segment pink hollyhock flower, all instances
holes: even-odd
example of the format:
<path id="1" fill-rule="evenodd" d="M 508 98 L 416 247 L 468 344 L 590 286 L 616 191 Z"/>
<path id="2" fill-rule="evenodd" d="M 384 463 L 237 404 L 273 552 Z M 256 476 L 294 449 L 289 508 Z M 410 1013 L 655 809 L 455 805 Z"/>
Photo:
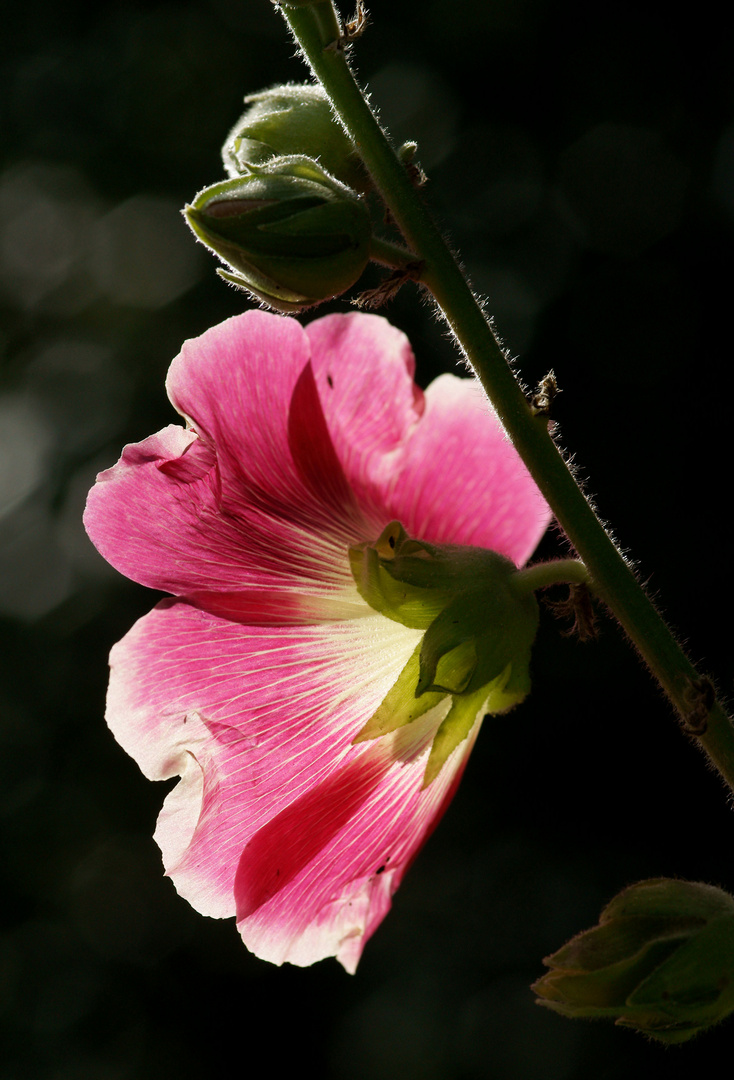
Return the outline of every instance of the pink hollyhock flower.
<path id="1" fill-rule="evenodd" d="M 406 338 L 380 317 L 358 314 L 326 316 L 303 327 L 293 319 L 250 310 L 187 342 L 169 370 L 167 392 L 188 426 L 172 426 L 124 450 L 120 463 L 100 475 L 89 499 L 84 522 L 104 558 L 136 582 L 170 593 L 112 649 L 107 717 L 114 735 L 150 779 L 182 778 L 166 799 L 155 831 L 167 871 L 181 894 L 203 915 L 236 918 L 244 942 L 258 957 L 305 966 L 332 954 L 352 973 L 411 862 L 454 795 L 482 716 L 427 787 L 422 784 L 428 750 L 451 698 L 400 729 L 368 742 L 353 742 L 395 682 L 423 635 L 370 609 L 350 573 L 348 547 L 376 539 L 392 519 L 420 540 L 491 548 L 522 565 L 548 523 L 549 511 L 474 380 L 441 375 L 424 394 L 413 382 L 414 361 Z"/>

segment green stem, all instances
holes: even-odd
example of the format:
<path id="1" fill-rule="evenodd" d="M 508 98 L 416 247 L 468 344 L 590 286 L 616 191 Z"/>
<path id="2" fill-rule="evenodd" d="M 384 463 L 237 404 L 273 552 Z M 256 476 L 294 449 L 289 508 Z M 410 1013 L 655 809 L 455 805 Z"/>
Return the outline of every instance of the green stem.
<path id="1" fill-rule="evenodd" d="M 404 247 L 389 241 L 373 235 L 370 242 L 370 259 L 391 268 L 406 269 L 417 265 L 420 261 L 414 252 L 410 251 Z"/>
<path id="2" fill-rule="evenodd" d="M 580 561 L 576 559 L 559 559 L 551 561 L 538 563 L 515 572 L 512 578 L 513 588 L 522 595 L 556 584 L 581 584 L 587 582 L 589 576 L 586 566 Z"/>
<path id="3" fill-rule="evenodd" d="M 308 8 L 302 12 L 308 21 L 311 29 L 322 47 L 326 47 L 339 40 L 342 30 L 333 0 L 312 0 L 308 3 L 302 0 L 300 4 L 297 2 L 291 7 L 288 0 L 283 0 L 283 14 L 289 22 L 292 17 L 298 20 L 299 13 L 298 8 Z M 279 0 L 273 0 L 276 4 Z"/>
<path id="4" fill-rule="evenodd" d="M 548 429 L 548 420 L 530 405 L 507 362 L 481 306 L 352 75 L 344 52 L 326 32 L 324 19 L 317 20 L 311 7 L 281 9 L 312 71 L 325 88 L 337 116 L 354 143 L 376 187 L 410 247 L 424 264 L 420 280 L 432 293 L 463 352 L 491 400 L 507 432 L 571 542 L 588 569 L 591 588 L 612 611 L 677 710 L 685 729 L 696 738 L 734 792 L 734 728 L 721 705 L 711 699 L 710 684 L 692 665 L 602 525 L 569 470 Z"/>

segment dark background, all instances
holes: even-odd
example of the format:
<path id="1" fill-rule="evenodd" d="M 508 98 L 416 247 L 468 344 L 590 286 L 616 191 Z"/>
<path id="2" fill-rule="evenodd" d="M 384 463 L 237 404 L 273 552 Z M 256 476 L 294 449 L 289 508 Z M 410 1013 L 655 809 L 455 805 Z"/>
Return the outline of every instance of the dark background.
<path id="1" fill-rule="evenodd" d="M 97 471 L 115 461 L 124 442 L 141 439 L 173 419 L 162 380 L 182 341 L 245 306 L 245 299 L 223 285 L 177 213 L 198 189 L 223 177 L 218 149 L 246 93 L 305 74 L 269 0 L 201 0 L 197 3 L 24 4 L 7 17 L 0 111 L 0 635 L 4 676 L 0 709 L 1 892 L 7 916 L 0 944 L 0 1077 L 9 1080 L 158 1080 L 295 1072 L 340 1080 L 567 1080 L 691 1076 L 732 1052 L 732 1022 L 688 1046 L 665 1050 L 614 1026 L 567 1021 L 535 1006 L 528 984 L 542 972 L 541 958 L 595 920 L 603 903 L 631 881 L 661 874 L 703 879 L 734 890 L 734 821 L 723 790 L 610 620 L 602 617 L 598 644 L 564 638 L 546 612 L 534 657 L 534 694 L 514 715 L 486 723 L 455 804 L 408 877 L 353 978 L 330 960 L 309 969 L 276 969 L 246 954 L 232 923 L 203 919 L 175 894 L 150 837 L 165 788 L 147 782 L 108 734 L 103 721 L 107 651 L 156 597 L 116 575 L 93 551 L 79 525 L 84 496 Z M 642 3 L 602 6 L 550 0 L 372 0 L 373 25 L 356 48 L 357 67 L 397 139 L 415 137 L 430 180 L 427 192 L 529 384 L 555 368 L 561 438 L 652 592 L 726 696 L 732 692 L 730 529 L 730 304 L 734 214 L 733 89 L 728 27 L 717 25 L 710 2 L 692 9 Z M 456 366 L 456 352 L 408 286 L 385 312 L 413 337 L 422 382 Z M 540 554 L 563 551 L 551 533 Z"/>

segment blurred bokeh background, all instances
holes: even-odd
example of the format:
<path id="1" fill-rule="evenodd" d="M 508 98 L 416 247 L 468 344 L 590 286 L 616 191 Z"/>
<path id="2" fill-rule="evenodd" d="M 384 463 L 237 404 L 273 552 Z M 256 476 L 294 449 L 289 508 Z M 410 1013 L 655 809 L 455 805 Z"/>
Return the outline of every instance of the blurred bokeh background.
<path id="1" fill-rule="evenodd" d="M 247 303 L 215 277 L 213 261 L 192 241 L 178 211 L 200 188 L 223 177 L 218 150 L 247 92 L 305 75 L 270 0 L 68 3 L 19 4 L 6 16 L 0 92 L 0 625 L 3 680 L 0 697 L 1 890 L 5 916 L 0 946 L 0 1077 L 4 1080 L 159 1080 L 299 1072 L 340 1080 L 597 1080 L 689 1077 L 732 1051 L 732 1023 L 690 1045 L 665 1051 L 622 1029 L 563 1020 L 535 1006 L 528 986 L 542 971 L 541 958 L 595 920 L 602 904 L 631 881 L 664 873 L 734 887 L 734 818 L 723 793 L 611 621 L 601 618 L 599 643 L 583 645 L 562 635 L 546 611 L 534 659 L 535 690 L 518 727 L 513 716 L 486 724 L 454 805 L 411 872 L 354 978 L 330 961 L 308 970 L 272 968 L 246 954 L 232 924 L 194 914 L 163 876 L 151 836 L 165 787 L 148 783 L 113 741 L 103 722 L 107 650 L 156 599 L 108 569 L 85 538 L 80 521 L 86 490 L 127 441 L 141 439 L 173 419 L 163 388 L 164 372 L 183 341 Z M 426 192 L 529 384 L 555 368 L 561 438 L 653 593 L 727 696 L 733 691 L 730 552 L 731 430 L 730 310 L 734 239 L 734 89 L 728 35 L 711 3 L 679 8 L 644 2 L 594 6 L 565 0 L 371 0 L 373 24 L 356 48 L 357 68 L 396 139 L 415 138 L 430 181 Z M 384 311 L 414 342 L 422 382 L 457 365 L 453 347 L 409 286 Z M 551 532 L 540 554 L 564 550 Z"/>

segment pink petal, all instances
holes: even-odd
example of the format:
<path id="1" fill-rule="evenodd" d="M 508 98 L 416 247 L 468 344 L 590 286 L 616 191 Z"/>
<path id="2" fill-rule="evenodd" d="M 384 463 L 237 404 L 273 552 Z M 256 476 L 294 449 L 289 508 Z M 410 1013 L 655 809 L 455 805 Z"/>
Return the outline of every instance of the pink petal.
<path id="1" fill-rule="evenodd" d="M 552 517 L 548 506 L 503 429 L 477 380 L 442 375 L 427 388 L 425 413 L 408 438 L 393 473 L 383 487 L 383 499 L 391 517 L 401 521 L 409 534 L 429 541 L 473 545 L 497 551 L 521 565 L 530 557 Z"/>
<path id="2" fill-rule="evenodd" d="M 223 891 L 215 887 L 217 914 L 234 914 L 232 883 L 242 849 L 253 832 L 328 773 L 350 748 L 353 736 L 382 699 L 421 635 L 362 608 L 366 618 L 306 627 L 243 626 L 207 613 L 182 601 L 165 600 L 139 622 L 112 651 L 107 719 L 116 737 L 150 779 L 164 779 L 187 772 L 192 759 L 199 767 L 188 778 L 199 785 L 206 774 L 209 796 L 196 829 L 189 832 L 186 857 L 168 852 L 168 822 L 159 836 L 167 866 L 184 894 L 200 907 L 212 885 L 223 874 Z"/>
<path id="3" fill-rule="evenodd" d="M 169 389 L 175 405 L 191 419 L 197 434 L 173 426 L 135 446 L 127 447 L 118 465 L 102 474 L 89 499 L 84 524 L 101 553 L 126 575 L 142 583 L 207 603 L 207 594 L 214 594 L 209 606 L 234 618 L 261 621 L 344 617 L 359 600 L 347 565 L 346 548 L 370 535 L 331 445 L 308 363 L 307 341 L 297 322 L 254 310 L 224 323 L 186 345 L 169 372 Z"/>
<path id="4" fill-rule="evenodd" d="M 382 523 L 398 518 L 411 535 L 430 541 L 474 545 L 496 550 L 522 565 L 533 551 L 550 520 L 549 508 L 503 429 L 494 410 L 477 381 L 443 374 L 423 394 L 413 381 L 414 360 L 407 338 L 380 316 L 353 314 L 319 318 L 305 328 L 312 347 L 312 366 L 333 445 L 361 507 Z"/>
<path id="5" fill-rule="evenodd" d="M 180 892 L 202 913 L 221 917 L 237 913 L 246 945 L 268 960 L 306 964 L 335 953 L 353 971 L 365 941 L 389 908 L 391 895 L 449 799 L 470 746 L 461 747 L 432 786 L 420 790 L 427 752 L 441 715 L 430 715 L 377 743 L 352 745 L 353 737 L 380 702 L 421 635 L 375 614 L 360 619 L 311 627 L 247 627 L 221 619 L 181 601 L 164 601 L 130 631 L 112 652 L 108 720 L 115 736 L 153 780 L 183 775 L 165 803 L 156 835 L 167 870 Z"/>
<path id="6" fill-rule="evenodd" d="M 320 505 L 320 495 L 306 489 L 291 449 L 292 408 L 306 410 L 317 429 L 327 471 L 340 469 L 332 449 L 323 446 L 325 425 L 318 413 L 318 396 L 301 385 L 310 357 L 309 343 L 297 321 L 259 311 L 251 311 L 213 327 L 200 337 L 187 342 L 169 370 L 167 385 L 171 401 L 208 444 L 216 447 L 221 483 L 221 511 L 237 518 L 249 519 L 254 510 L 289 521 L 298 520 L 316 527 L 321 524 L 334 529 L 333 511 L 343 512 L 342 503 L 352 501 L 352 495 L 343 477 L 339 486 L 340 502 Z"/>
<path id="7" fill-rule="evenodd" d="M 243 852 L 234 890 L 238 901 L 238 926 L 247 946 L 260 957 L 279 964 L 285 961 L 303 966 L 334 954 L 348 971 L 354 972 L 365 944 L 391 907 L 391 900 L 413 860 L 452 799 L 480 726 L 476 725 L 469 740 L 452 755 L 438 779 L 426 790 L 421 789 L 428 747 L 440 719 L 432 714 L 361 752 L 258 831 Z"/>
<path id="8" fill-rule="evenodd" d="M 424 413 L 424 394 L 414 382 L 415 361 L 408 339 L 381 316 L 354 313 L 347 315 L 332 315 L 312 321 L 306 328 L 312 352 L 312 365 L 328 428 L 338 457 L 361 507 L 377 502 L 382 511 L 381 489 L 391 476 L 404 442 Z"/>

